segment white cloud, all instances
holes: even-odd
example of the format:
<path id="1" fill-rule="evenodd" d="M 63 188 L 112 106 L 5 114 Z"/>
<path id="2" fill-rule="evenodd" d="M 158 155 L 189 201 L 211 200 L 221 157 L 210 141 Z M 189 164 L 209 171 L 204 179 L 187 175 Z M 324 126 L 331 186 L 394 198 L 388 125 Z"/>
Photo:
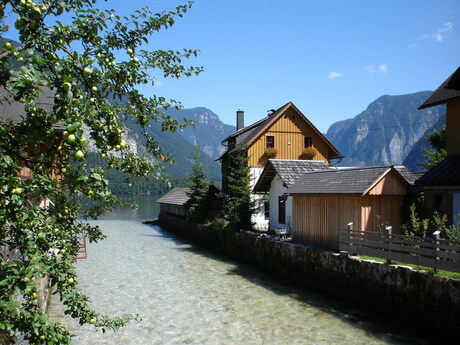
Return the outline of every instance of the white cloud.
<path id="1" fill-rule="evenodd" d="M 333 71 L 332 71 L 328 74 L 328 78 L 330 79 L 334 79 L 342 76 L 343 74 L 344 73 Z"/>
<path id="2" fill-rule="evenodd" d="M 440 42 L 444 41 L 448 34 L 453 31 L 453 24 L 450 22 L 446 22 L 442 27 L 436 30 L 436 32 L 432 33 L 426 33 L 422 35 L 419 37 L 419 41 L 425 40 L 427 39 L 433 41 Z M 419 46 L 420 45 L 416 43 L 409 45 L 409 48 L 414 48 Z"/>
<path id="3" fill-rule="evenodd" d="M 380 73 L 387 73 L 388 69 L 388 65 L 384 64 L 380 64 L 378 67 L 377 71 Z"/>
<path id="4" fill-rule="evenodd" d="M 363 70 L 368 72 L 370 74 L 378 73 L 383 74 L 387 73 L 388 69 L 388 65 L 384 64 L 379 64 L 381 65 L 369 65 L 364 67 Z"/>

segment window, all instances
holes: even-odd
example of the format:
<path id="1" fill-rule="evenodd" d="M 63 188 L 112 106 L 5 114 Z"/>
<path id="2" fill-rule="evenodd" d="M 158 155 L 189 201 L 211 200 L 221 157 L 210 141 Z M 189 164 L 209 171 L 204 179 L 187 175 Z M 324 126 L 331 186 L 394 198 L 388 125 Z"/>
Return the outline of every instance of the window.
<path id="1" fill-rule="evenodd" d="M 266 147 L 269 148 L 273 148 L 275 147 L 274 136 L 266 136 Z"/>
<path id="2" fill-rule="evenodd" d="M 285 224 L 286 206 L 286 196 L 279 196 L 278 199 L 278 223 L 283 224 Z"/>
<path id="3" fill-rule="evenodd" d="M 264 213 L 265 219 L 269 219 L 270 210 L 269 205 L 270 205 L 269 201 L 265 201 L 264 204 Z"/>
<path id="4" fill-rule="evenodd" d="M 304 145 L 305 149 L 307 147 L 311 147 L 312 145 L 312 138 L 310 137 L 305 137 L 304 140 Z"/>

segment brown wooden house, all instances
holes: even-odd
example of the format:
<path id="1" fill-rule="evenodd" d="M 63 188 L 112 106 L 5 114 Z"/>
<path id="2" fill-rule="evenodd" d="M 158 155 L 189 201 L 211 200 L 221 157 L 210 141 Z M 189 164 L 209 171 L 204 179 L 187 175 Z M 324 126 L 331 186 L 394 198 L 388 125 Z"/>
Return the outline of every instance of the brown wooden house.
<path id="1" fill-rule="evenodd" d="M 23 103 L 14 100 L 13 97 L 5 88 L 1 87 L 0 90 L 0 122 L 10 122 L 14 124 L 19 124 L 27 117 Z M 55 91 L 45 87 L 40 87 L 41 92 L 37 102 L 37 106 L 49 112 L 53 111 Z M 19 173 L 19 177 L 24 180 L 32 178 L 32 172 L 28 167 L 24 165 Z M 52 129 L 60 139 L 62 142 L 62 134 L 64 130 L 61 124 L 58 123 L 53 125 Z M 40 143 L 38 150 L 41 153 L 46 153 L 47 151 L 45 143 Z M 58 175 L 53 175 L 53 178 L 58 178 Z"/>
<path id="2" fill-rule="evenodd" d="M 332 159 L 342 158 L 341 154 L 321 132 L 307 119 L 293 103 L 289 102 L 252 125 L 244 127 L 244 114 L 242 110 L 237 111 L 237 131 L 221 142 L 227 146 L 227 150 L 216 160 L 221 160 L 222 168 L 222 186 L 225 193 L 227 182 L 227 171 L 228 157 L 237 150 L 244 147 L 247 151 L 251 173 L 251 189 L 252 189 L 270 158 L 296 160 L 300 159 L 319 160 L 324 161 L 327 165 Z M 264 217 L 265 212 L 263 211 L 254 217 L 256 227 L 266 228 L 269 220 Z M 308 147 L 314 149 L 314 155 L 306 157 L 303 150 Z M 277 154 L 271 156 L 267 153 L 267 149 L 275 149 Z"/>
<path id="3" fill-rule="evenodd" d="M 406 195 L 415 193 L 409 181 L 398 170 L 391 166 L 383 167 L 351 168 L 310 172 L 303 175 L 287 190 L 287 194 L 292 196 L 292 221 L 293 241 L 328 249 L 338 250 L 338 229 L 345 229 L 348 223 L 353 222 L 353 229 L 360 230 L 382 232 L 386 226 L 392 226 L 394 233 L 398 233 L 402 222 L 404 200 Z"/>
<path id="4" fill-rule="evenodd" d="M 422 109 L 446 103 L 447 152 L 447 158 L 428 172 L 417 181 L 417 184 L 422 186 L 424 191 L 425 206 L 430 213 L 437 211 L 446 214 L 450 223 L 454 222 L 454 217 L 460 214 L 460 108 L 460 67 L 450 76 L 449 76 L 418 109 Z M 460 218 L 458 222 L 460 226 Z"/>

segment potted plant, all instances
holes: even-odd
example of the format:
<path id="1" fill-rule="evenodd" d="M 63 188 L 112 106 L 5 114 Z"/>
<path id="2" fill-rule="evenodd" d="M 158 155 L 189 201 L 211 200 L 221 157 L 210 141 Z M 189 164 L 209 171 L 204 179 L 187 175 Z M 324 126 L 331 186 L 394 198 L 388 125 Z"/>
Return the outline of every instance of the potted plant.
<path id="1" fill-rule="evenodd" d="M 317 151 L 314 147 L 310 146 L 304 148 L 302 152 L 302 157 L 305 159 L 309 160 L 313 158 L 314 158 L 317 153 Z"/>
<path id="2" fill-rule="evenodd" d="M 267 147 L 265 150 L 265 155 L 269 158 L 275 158 L 277 156 L 278 152 L 279 151 L 275 148 L 271 147 Z"/>

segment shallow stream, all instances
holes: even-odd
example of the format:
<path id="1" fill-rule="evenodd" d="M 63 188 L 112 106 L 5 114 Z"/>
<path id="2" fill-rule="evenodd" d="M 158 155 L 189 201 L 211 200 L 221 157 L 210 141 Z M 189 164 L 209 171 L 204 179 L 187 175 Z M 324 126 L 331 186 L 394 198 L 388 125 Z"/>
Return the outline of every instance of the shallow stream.
<path id="1" fill-rule="evenodd" d="M 246 265 L 217 256 L 201 248 L 188 244 L 158 227 L 144 225 L 134 217 L 125 216 L 131 220 L 116 220 L 114 215 L 97 222 L 109 237 L 104 242 L 89 245 L 87 260 L 78 260 L 79 285 L 90 297 L 95 309 L 110 315 L 118 315 L 122 313 L 139 313 L 142 318 L 142 322 L 133 322 L 116 332 L 98 333 L 88 326 L 80 328 L 76 322 L 63 315 L 61 305 L 56 297 L 51 301 L 50 312 L 53 318 L 62 322 L 75 334 L 74 343 L 82 345 L 95 344 L 213 344 L 217 345 L 238 344 L 289 344 L 333 344 L 362 345 L 383 344 L 423 344 L 422 339 L 406 335 L 404 331 L 372 315 L 349 307 L 340 302 L 289 284 Z"/>

